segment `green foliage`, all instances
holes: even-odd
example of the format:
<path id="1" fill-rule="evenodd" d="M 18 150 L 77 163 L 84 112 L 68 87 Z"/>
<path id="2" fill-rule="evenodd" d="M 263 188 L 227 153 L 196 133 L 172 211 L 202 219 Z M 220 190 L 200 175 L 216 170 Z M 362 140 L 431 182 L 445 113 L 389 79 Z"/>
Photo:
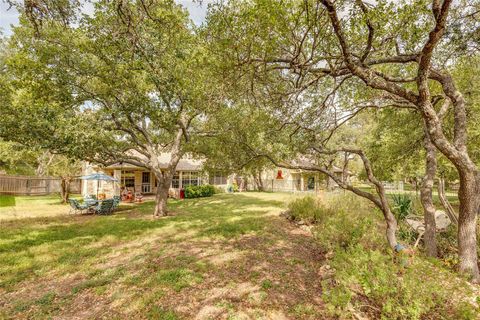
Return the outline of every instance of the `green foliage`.
<path id="1" fill-rule="evenodd" d="M 378 241 L 379 239 L 374 220 L 371 216 L 371 212 L 365 210 L 366 203 L 349 194 L 345 194 L 331 197 L 325 200 L 316 199 L 312 197 L 306 197 L 295 200 L 289 204 L 290 213 L 294 220 L 301 220 L 310 223 L 315 224 L 314 233 L 316 239 L 321 247 L 329 251 L 338 247 L 347 248 L 357 243 L 361 240 L 370 241 Z"/>
<path id="2" fill-rule="evenodd" d="M 350 194 L 342 194 L 319 199 L 307 197 L 293 201 L 289 206 L 292 216 L 296 219 L 315 221 L 315 226 L 312 230 L 320 248 L 333 253 L 333 258 L 327 262 L 335 272 L 335 280 L 325 280 L 323 284 L 323 296 L 327 309 L 334 316 L 351 315 L 352 310 L 366 314 L 371 318 L 394 319 L 421 319 L 426 317 L 430 319 L 444 318 L 449 319 L 473 319 L 477 311 L 471 304 L 456 302 L 474 295 L 466 286 L 463 279 L 456 277 L 453 273 L 418 256 L 407 269 L 399 263 L 391 251 L 387 249 L 383 235 L 383 228 L 379 228 L 381 214 L 374 215 L 370 204 Z"/>
<path id="3" fill-rule="evenodd" d="M 215 194 L 215 190 L 214 186 L 210 185 L 201 185 L 197 186 L 191 185 L 189 185 L 185 187 L 185 198 L 194 198 L 205 197 L 209 197 Z"/>
<path id="4" fill-rule="evenodd" d="M 392 199 L 394 203 L 393 210 L 393 212 L 397 220 L 397 221 L 401 221 L 405 219 L 408 215 L 412 213 L 412 209 L 413 201 L 412 197 L 408 194 L 392 194 Z"/>
<path id="5" fill-rule="evenodd" d="M 328 217 L 336 214 L 336 212 L 326 207 L 320 202 L 316 198 L 309 196 L 297 199 L 288 204 L 288 208 L 290 212 L 291 217 L 296 221 L 303 221 L 307 223 L 312 224 L 323 223 Z"/>
<path id="6" fill-rule="evenodd" d="M 449 272 L 440 269 L 421 259 L 416 260 L 411 267 L 405 270 L 400 265 L 395 263 L 391 256 L 377 250 L 369 250 L 360 244 L 351 247 L 346 250 L 337 250 L 330 263 L 335 270 L 335 283 L 325 283 L 323 297 L 332 313 L 339 315 L 348 313 L 348 305 L 358 306 L 364 312 L 371 313 L 372 318 L 393 319 L 439 319 L 475 319 L 478 310 L 470 304 L 462 302 L 455 302 L 455 298 L 462 301 L 462 296 L 473 294 L 461 284 L 462 281 Z M 362 308 L 361 305 L 367 305 L 371 308 Z"/>

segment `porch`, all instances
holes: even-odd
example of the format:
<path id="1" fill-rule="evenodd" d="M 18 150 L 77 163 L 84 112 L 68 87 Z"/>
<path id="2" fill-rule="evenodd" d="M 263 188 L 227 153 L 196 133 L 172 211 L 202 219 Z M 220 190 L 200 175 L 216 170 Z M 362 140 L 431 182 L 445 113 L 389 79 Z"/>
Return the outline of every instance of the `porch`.
<path id="1" fill-rule="evenodd" d="M 101 181 L 93 183 L 85 180 L 82 186 L 82 195 L 101 193 L 105 193 L 107 196 L 120 195 L 124 189 L 131 192 L 132 194 L 153 195 L 157 192 L 157 180 L 152 172 L 139 168 L 138 169 L 134 168 L 122 169 L 118 168 L 104 168 L 91 171 L 102 172 L 107 175 L 114 177 L 117 181 L 112 183 L 112 182 Z M 183 170 L 176 172 L 172 180 L 170 191 L 172 196 L 178 196 L 179 190 L 188 185 L 198 185 L 202 184 L 204 179 L 199 171 Z"/>

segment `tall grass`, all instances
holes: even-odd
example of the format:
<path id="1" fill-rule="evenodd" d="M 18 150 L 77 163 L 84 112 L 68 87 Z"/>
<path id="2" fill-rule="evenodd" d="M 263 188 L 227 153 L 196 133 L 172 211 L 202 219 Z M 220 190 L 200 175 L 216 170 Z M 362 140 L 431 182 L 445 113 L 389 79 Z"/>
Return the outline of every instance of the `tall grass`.
<path id="1" fill-rule="evenodd" d="M 384 236 L 385 228 L 381 213 L 370 203 L 350 194 L 339 194 L 325 197 L 321 199 L 308 197 L 296 200 L 289 205 L 292 218 L 314 222 L 313 233 L 321 248 L 329 252 L 331 257 L 327 262 L 334 271 L 334 277 L 324 281 L 323 290 L 323 298 L 327 308 L 332 316 L 343 318 L 358 318 L 358 315 L 376 319 L 476 319 L 479 311 L 478 306 L 467 301 L 475 301 L 475 295 L 464 280 L 451 271 L 418 255 L 412 259 L 409 268 L 395 261 L 402 261 L 388 247 Z M 403 218 L 412 210 L 412 198 L 398 197 L 397 215 Z"/>

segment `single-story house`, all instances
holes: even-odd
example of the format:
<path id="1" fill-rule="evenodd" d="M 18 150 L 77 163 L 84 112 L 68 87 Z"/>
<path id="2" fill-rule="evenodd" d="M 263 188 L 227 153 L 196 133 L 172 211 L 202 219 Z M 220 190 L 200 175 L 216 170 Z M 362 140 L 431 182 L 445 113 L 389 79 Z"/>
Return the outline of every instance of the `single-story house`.
<path id="1" fill-rule="evenodd" d="M 85 163 L 83 173 L 85 175 L 97 172 L 102 172 L 115 178 L 118 182 L 92 181 L 82 181 L 82 195 L 101 193 L 109 195 L 119 195 L 124 188 L 134 193 L 156 194 L 157 182 L 153 173 L 144 168 L 125 163 L 118 163 L 104 167 Z M 255 189 L 252 179 L 246 179 L 236 175 L 228 175 L 218 172 L 209 175 L 203 171 L 203 160 L 186 156 L 179 161 L 172 182 L 170 192 L 172 196 L 178 196 L 179 190 L 189 185 L 211 184 L 224 189 L 229 185 L 236 183 L 243 189 L 251 190 Z M 293 170 L 281 168 L 267 169 L 261 175 L 265 190 L 290 192 L 305 191 L 318 191 L 322 186 L 329 187 L 336 186 L 335 182 L 321 173 L 304 170 Z M 167 169 L 167 164 L 170 159 L 170 153 L 165 153 L 160 156 L 160 161 Z M 333 167 L 335 174 L 341 178 L 342 172 L 341 168 Z M 302 161 L 304 165 L 309 161 L 304 159 L 296 162 Z M 347 171 L 347 179 L 350 179 L 351 173 Z"/>
<path id="2" fill-rule="evenodd" d="M 116 178 L 117 182 L 94 181 L 88 180 L 82 182 L 82 195 L 101 193 L 105 193 L 109 195 L 119 195 L 122 189 L 125 188 L 134 193 L 151 194 L 155 194 L 157 190 L 157 180 L 152 172 L 144 168 L 125 163 L 120 162 L 104 167 L 95 165 L 88 163 L 84 163 L 83 175 L 86 175 L 97 172 L 101 172 Z M 174 193 L 188 185 L 199 185 L 209 183 L 221 187 L 226 187 L 228 183 L 228 178 L 220 173 L 213 174 L 210 178 L 202 171 L 203 167 L 203 161 L 186 156 L 179 161 L 171 186 L 171 192 Z M 165 170 L 170 159 L 170 154 L 164 152 L 158 160 L 164 165 Z"/>

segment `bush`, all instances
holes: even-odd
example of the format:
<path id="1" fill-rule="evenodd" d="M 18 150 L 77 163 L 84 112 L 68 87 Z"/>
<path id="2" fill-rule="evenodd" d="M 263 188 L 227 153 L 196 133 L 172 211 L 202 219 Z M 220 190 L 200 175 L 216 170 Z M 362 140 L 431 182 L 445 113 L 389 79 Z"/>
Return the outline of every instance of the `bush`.
<path id="1" fill-rule="evenodd" d="M 209 197 L 215 194 L 215 190 L 214 186 L 210 185 L 203 185 L 197 186 L 189 185 L 185 187 L 185 198 L 194 198 L 205 197 Z"/>
<path id="2" fill-rule="evenodd" d="M 310 196 L 307 196 L 302 198 L 294 200 L 289 204 L 288 208 L 290 212 L 291 218 L 295 221 L 302 221 L 308 224 L 315 224 L 320 223 L 324 221 L 325 217 L 335 214 L 330 209 L 324 206 L 316 199 Z"/>

